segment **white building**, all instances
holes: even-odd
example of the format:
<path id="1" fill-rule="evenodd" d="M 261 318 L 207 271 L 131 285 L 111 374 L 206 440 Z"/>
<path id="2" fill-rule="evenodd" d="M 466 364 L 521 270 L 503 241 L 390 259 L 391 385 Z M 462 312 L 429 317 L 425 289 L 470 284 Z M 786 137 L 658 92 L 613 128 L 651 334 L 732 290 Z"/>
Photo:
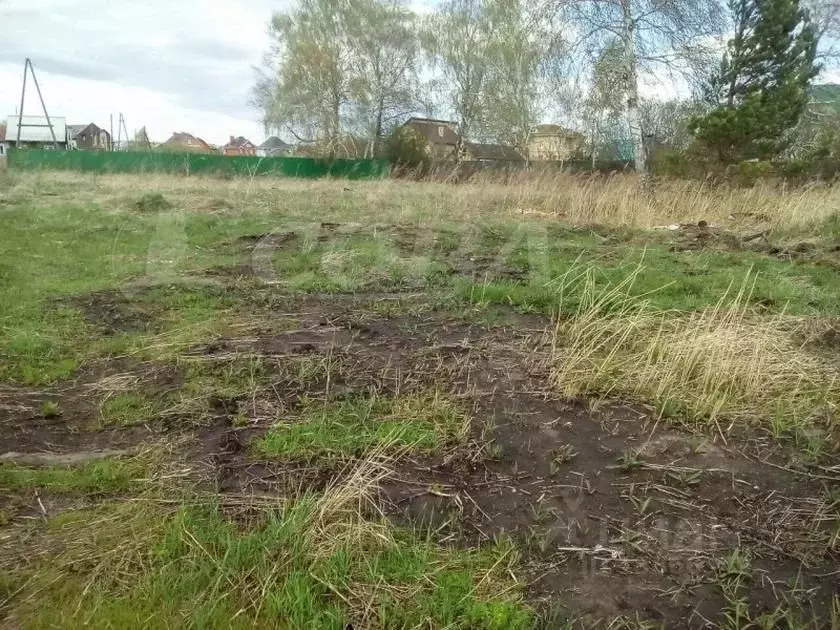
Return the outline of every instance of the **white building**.
<path id="1" fill-rule="evenodd" d="M 20 125 L 20 145 L 43 148 L 50 148 L 54 147 L 53 133 L 60 149 L 65 149 L 67 145 L 67 136 L 66 119 L 62 117 L 49 117 L 49 123 L 46 117 L 9 115 L 7 119 L 6 132 L 6 145 L 15 147 L 18 137 L 18 129 Z M 49 128 L 52 124 L 52 134 Z"/>

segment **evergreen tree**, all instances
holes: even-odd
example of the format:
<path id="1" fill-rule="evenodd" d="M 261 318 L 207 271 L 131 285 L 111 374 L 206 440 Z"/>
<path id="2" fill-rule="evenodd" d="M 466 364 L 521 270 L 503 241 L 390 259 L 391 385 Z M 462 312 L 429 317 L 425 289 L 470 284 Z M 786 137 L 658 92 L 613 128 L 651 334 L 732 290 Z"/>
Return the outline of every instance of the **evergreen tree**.
<path id="1" fill-rule="evenodd" d="M 818 40 L 807 13 L 799 4 L 799 0 L 729 0 L 735 23 L 735 35 L 729 42 L 719 73 L 712 80 L 712 93 L 718 106 L 707 115 L 694 120 L 692 126 L 697 138 L 716 151 L 721 160 L 730 162 L 753 158 L 768 159 L 780 154 L 789 140 L 789 131 L 796 126 L 808 102 L 808 86 L 819 71 L 815 58 Z"/>

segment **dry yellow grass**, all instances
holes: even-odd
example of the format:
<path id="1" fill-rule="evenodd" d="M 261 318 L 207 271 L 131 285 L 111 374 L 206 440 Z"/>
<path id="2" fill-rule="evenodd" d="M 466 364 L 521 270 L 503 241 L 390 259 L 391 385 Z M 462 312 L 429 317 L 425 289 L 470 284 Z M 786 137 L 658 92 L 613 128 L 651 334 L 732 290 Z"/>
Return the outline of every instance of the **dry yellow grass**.
<path id="1" fill-rule="evenodd" d="M 775 433 L 819 425 L 828 430 L 836 428 L 840 389 L 835 366 L 795 342 L 793 333 L 801 320 L 783 315 L 763 318 L 752 313 L 748 307 L 752 278 L 748 277 L 739 288 L 724 295 L 715 307 L 689 313 L 660 311 L 652 308 L 644 298 L 631 295 L 636 272 L 614 287 L 596 292 L 591 271 L 566 282 L 583 282 L 583 297 L 575 317 L 559 321 L 554 334 L 553 379 L 557 388 L 570 398 L 586 394 L 629 397 L 654 404 L 661 413 L 693 421 L 715 422 L 719 419 L 757 419 L 766 423 Z"/>
<path id="2" fill-rule="evenodd" d="M 600 225 L 645 228 L 674 223 L 705 221 L 726 227 L 760 224 L 774 230 L 801 233 L 812 231 L 840 209 L 840 184 L 790 188 L 771 182 L 762 183 L 751 189 L 684 180 L 665 180 L 659 183 L 652 199 L 639 190 L 636 177 L 628 174 L 590 177 L 543 171 L 514 174 L 502 182 L 491 174 L 481 174 L 462 184 L 454 184 L 385 179 L 363 181 L 286 179 L 266 177 L 223 179 L 161 175 L 96 175 L 66 172 L 42 173 L 7 173 L 0 194 L 32 196 L 33 202 L 53 203 L 56 198 L 42 195 L 45 191 L 65 190 L 72 184 L 74 200 L 102 203 L 105 198 L 114 200 L 103 207 L 130 208 L 139 195 L 151 192 L 163 193 L 178 209 L 190 212 L 229 212 L 244 208 L 311 220 L 313 207 L 318 207 L 319 218 L 351 220 L 387 220 L 393 222 L 413 222 L 465 220 L 475 217 L 524 221 L 543 220 L 575 225 Z"/>

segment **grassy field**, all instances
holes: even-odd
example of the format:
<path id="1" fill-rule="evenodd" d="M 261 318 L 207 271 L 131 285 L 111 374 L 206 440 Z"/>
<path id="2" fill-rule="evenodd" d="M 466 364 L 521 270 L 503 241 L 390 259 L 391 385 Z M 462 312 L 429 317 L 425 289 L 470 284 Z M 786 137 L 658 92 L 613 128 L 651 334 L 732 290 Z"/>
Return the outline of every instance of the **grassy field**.
<path id="1" fill-rule="evenodd" d="M 662 182 L 652 199 L 638 193 L 632 179 L 544 176 L 457 184 L 28 174 L 4 171 L 0 179 L 0 627 L 17 628 L 640 628 L 840 628 L 840 187 L 715 189 L 694 183 Z"/>

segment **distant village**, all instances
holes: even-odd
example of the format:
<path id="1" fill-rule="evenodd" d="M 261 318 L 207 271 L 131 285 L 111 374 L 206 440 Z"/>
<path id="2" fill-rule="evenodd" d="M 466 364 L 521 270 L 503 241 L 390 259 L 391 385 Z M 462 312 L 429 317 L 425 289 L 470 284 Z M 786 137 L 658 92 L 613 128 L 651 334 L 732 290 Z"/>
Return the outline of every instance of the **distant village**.
<path id="1" fill-rule="evenodd" d="M 271 136 L 258 144 L 245 137 L 231 135 L 228 142 L 222 146 L 215 146 L 188 132 L 174 132 L 164 143 L 151 143 L 144 127 L 131 140 L 121 134 L 115 141 L 110 132 L 94 123 L 82 124 L 67 124 L 64 118 L 9 115 L 5 124 L 0 121 L 0 157 L 6 156 L 9 148 L 18 144 L 18 129 L 20 124 L 20 147 L 89 151 L 156 151 L 178 153 L 185 152 L 241 156 L 278 157 L 286 156 L 315 157 L 327 154 L 342 158 L 356 158 L 375 157 L 376 149 L 370 141 L 350 136 L 344 138 L 328 150 L 316 143 L 289 144 L 277 136 Z M 429 158 L 438 161 L 506 162 L 541 161 L 565 161 L 581 155 L 585 141 L 583 134 L 552 124 L 537 125 L 529 135 L 524 148 L 467 141 L 458 134 L 456 122 L 412 116 L 402 124 L 413 128 L 426 139 Z"/>

